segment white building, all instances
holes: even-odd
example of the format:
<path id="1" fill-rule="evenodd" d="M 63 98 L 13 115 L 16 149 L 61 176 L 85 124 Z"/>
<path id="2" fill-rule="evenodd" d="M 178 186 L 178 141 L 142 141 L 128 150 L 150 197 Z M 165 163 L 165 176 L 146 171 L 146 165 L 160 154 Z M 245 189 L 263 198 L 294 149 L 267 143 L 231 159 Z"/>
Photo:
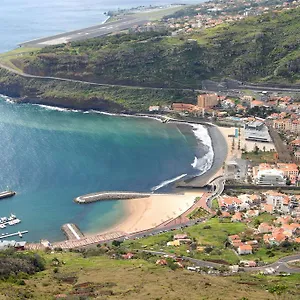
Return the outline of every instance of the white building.
<path id="1" fill-rule="evenodd" d="M 261 185 L 285 185 L 286 183 L 286 181 L 284 177 L 284 173 L 281 171 L 277 169 L 265 169 L 267 170 L 262 170 L 258 171 L 257 175 L 255 179 L 256 184 Z"/>

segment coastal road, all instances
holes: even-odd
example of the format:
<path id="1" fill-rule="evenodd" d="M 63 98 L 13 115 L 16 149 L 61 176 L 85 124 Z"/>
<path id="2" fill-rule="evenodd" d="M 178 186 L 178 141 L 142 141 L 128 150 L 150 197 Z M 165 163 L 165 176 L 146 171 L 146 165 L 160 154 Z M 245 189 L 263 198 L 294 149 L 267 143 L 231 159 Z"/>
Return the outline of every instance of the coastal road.
<path id="1" fill-rule="evenodd" d="M 19 44 L 20 47 L 41 48 L 52 45 L 56 45 L 70 42 L 84 40 L 98 37 L 106 35 L 114 32 L 118 32 L 129 28 L 137 25 L 141 25 L 146 23 L 149 19 L 146 14 L 142 17 L 140 13 L 139 17 L 129 16 L 124 16 L 122 19 L 82 29 L 64 33 L 48 37 L 46 37 L 29 41 Z"/>

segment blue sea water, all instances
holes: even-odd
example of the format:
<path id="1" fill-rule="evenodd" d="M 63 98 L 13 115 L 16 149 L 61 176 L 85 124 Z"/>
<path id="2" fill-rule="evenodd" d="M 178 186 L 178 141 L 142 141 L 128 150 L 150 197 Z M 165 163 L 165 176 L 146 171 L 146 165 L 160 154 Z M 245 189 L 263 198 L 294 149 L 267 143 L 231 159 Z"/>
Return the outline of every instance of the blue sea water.
<path id="1" fill-rule="evenodd" d="M 99 114 L 55 110 L 34 105 L 9 103 L 0 95 L 0 191 L 8 187 L 18 192 L 15 197 L 0 201 L 0 217 L 14 213 L 23 221 L 19 224 L 0 231 L 0 235 L 21 230 L 30 230 L 24 240 L 37 241 L 44 237 L 52 241 L 64 239 L 60 228 L 64 223 L 72 222 L 77 224 L 83 232 L 95 232 L 113 225 L 124 215 L 123 205 L 118 201 L 96 203 L 88 205 L 78 205 L 73 202 L 73 198 L 82 194 L 105 190 L 124 190 L 147 191 L 165 181 L 183 174 L 194 174 L 199 171 L 191 166 L 196 156 L 203 157 L 208 151 L 206 147 L 200 148 L 192 131 L 174 124 L 162 124 L 154 120 L 137 118 L 118 117 Z M 117 8 L 134 7 L 140 5 L 172 3 L 168 0 L 162 2 L 145 0 L 137 2 L 109 0 L 109 4 L 99 0 L 55 0 L 49 1 L 31 0 L 2 0 L 0 11 L 0 53 L 15 48 L 19 42 L 100 23 L 106 19 L 103 12 Z"/>

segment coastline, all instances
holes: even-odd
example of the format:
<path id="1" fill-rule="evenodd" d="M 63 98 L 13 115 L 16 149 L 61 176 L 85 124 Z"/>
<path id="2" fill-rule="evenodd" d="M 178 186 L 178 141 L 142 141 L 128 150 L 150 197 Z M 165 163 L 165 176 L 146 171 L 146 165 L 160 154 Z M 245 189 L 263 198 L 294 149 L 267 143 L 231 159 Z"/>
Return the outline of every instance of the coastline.
<path id="1" fill-rule="evenodd" d="M 103 234 L 115 232 L 122 232 L 126 234 L 130 234 L 135 232 L 153 228 L 163 223 L 178 217 L 192 206 L 196 197 L 201 197 L 204 192 L 200 190 L 180 189 L 176 189 L 178 180 L 168 183 L 169 179 L 165 181 L 172 187 L 172 191 L 167 194 L 154 194 L 147 198 L 127 200 L 123 201 L 124 216 L 117 221 L 113 226 L 91 233 L 87 233 L 86 237 L 92 236 L 96 234 Z M 199 182 L 205 182 L 219 170 L 222 166 L 225 153 L 222 143 L 221 135 L 226 144 L 224 137 L 218 128 L 213 125 L 204 126 L 210 138 L 213 152 L 213 160 L 209 169 L 205 170 L 202 174 L 185 182 L 192 183 L 197 182 L 199 188 Z M 160 116 L 148 116 L 110 113 L 92 110 L 88 111 L 77 110 L 74 112 L 88 113 L 95 113 L 107 115 L 107 114 L 118 117 L 129 117 L 148 118 L 161 122 Z M 194 135 L 198 145 L 208 145 L 196 134 L 197 128 L 202 124 L 190 123 L 179 120 L 179 122 L 173 121 L 179 125 L 188 126 Z M 66 109 L 50 106 L 45 107 L 42 103 L 41 107 L 48 109 L 62 111 L 73 111 L 70 109 Z M 11 98 L 4 96 L 5 101 L 14 102 Z M 185 188 L 190 187 L 190 183 L 185 186 L 179 186 Z"/>

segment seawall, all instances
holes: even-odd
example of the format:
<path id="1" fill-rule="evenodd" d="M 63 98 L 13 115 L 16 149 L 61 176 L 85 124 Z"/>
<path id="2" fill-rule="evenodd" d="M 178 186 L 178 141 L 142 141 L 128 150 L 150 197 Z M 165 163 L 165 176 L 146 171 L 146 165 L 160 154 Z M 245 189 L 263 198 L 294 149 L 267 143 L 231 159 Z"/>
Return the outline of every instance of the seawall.
<path id="1" fill-rule="evenodd" d="M 124 200 L 140 198 L 145 198 L 150 196 L 152 194 L 148 193 L 128 192 L 116 191 L 113 191 L 109 192 L 101 192 L 83 195 L 84 196 L 75 197 L 74 202 L 81 204 L 85 204 L 94 202 L 98 201 L 119 200 Z"/>

